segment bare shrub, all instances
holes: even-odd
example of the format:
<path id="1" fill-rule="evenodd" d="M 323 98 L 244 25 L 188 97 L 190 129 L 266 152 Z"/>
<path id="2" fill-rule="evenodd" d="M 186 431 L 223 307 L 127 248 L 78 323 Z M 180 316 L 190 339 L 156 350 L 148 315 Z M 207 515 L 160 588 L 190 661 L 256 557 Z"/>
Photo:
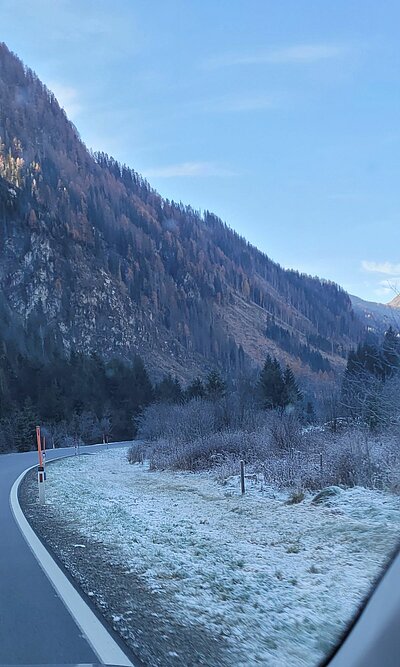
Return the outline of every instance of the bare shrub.
<path id="1" fill-rule="evenodd" d="M 388 471 L 388 476 L 389 488 L 393 493 L 400 494 L 400 461 L 397 461 L 394 467 Z"/>
<path id="2" fill-rule="evenodd" d="M 304 437 L 299 420 L 294 412 L 283 412 L 275 411 L 271 413 L 270 426 L 269 425 L 271 440 L 271 444 L 274 450 L 282 452 L 299 449 L 303 443 Z"/>
<path id="3" fill-rule="evenodd" d="M 397 444 L 400 424 L 395 423 L 382 434 L 378 435 L 361 426 L 351 428 L 345 426 L 336 432 L 322 428 L 303 428 L 295 413 L 266 411 L 260 412 L 249 405 L 242 406 L 240 418 L 235 415 L 235 401 L 219 401 L 217 405 L 203 400 L 195 399 L 184 405 L 152 405 L 143 412 L 140 424 L 140 435 L 148 444 L 134 443 L 129 460 L 133 462 L 148 458 L 151 470 L 163 469 L 197 471 L 213 470 L 220 481 L 238 473 L 240 459 L 245 460 L 248 472 L 261 476 L 263 483 L 290 490 L 317 490 L 330 486 L 361 486 L 373 489 L 385 489 L 400 492 L 400 449 Z"/>
<path id="4" fill-rule="evenodd" d="M 193 399 L 185 405 L 174 405 L 162 403 L 153 404 L 146 408 L 142 414 L 138 419 L 138 437 L 150 441 L 155 441 L 159 439 L 170 439 L 176 442 L 188 441 L 195 438 L 200 437 L 213 432 L 216 428 L 215 419 L 215 408 L 211 402 L 200 399 Z"/>
<path id="5" fill-rule="evenodd" d="M 237 475 L 240 469 L 240 461 L 241 459 L 236 456 L 230 455 L 225 455 L 215 468 L 215 476 L 217 480 L 223 484 L 231 477 Z"/>
<path id="6" fill-rule="evenodd" d="M 305 498 L 305 493 L 301 490 L 297 490 L 293 492 L 292 493 L 290 497 L 286 502 L 287 505 L 293 505 L 301 503 Z"/>
<path id="7" fill-rule="evenodd" d="M 366 488 L 395 491 L 400 488 L 400 451 L 392 434 L 388 433 L 385 438 L 373 436 L 365 429 L 348 429 L 336 433 L 316 432 L 307 433 L 301 442 L 299 448 L 281 452 L 272 446 L 270 458 L 259 463 L 265 483 L 284 488 L 296 488 L 316 490 L 329 486 L 343 486 L 347 487 L 362 486 Z"/>
<path id="8" fill-rule="evenodd" d="M 57 423 L 52 422 L 43 424 L 41 429 L 42 435 L 46 436 L 46 448 L 56 448 L 67 445 L 63 444 L 65 441 L 65 439 L 68 435 L 68 426 L 65 420 Z"/>
<path id="9" fill-rule="evenodd" d="M 176 470 L 187 470 L 194 471 L 211 469 L 225 464 L 227 460 L 236 461 L 243 459 L 249 463 L 264 459 L 268 447 L 267 434 L 262 428 L 259 432 L 249 433 L 242 431 L 227 431 L 215 432 L 188 442 L 165 440 L 158 441 L 157 445 L 152 447 L 150 458 L 150 468 L 155 469 L 160 469 L 170 468 Z"/>
<path id="10" fill-rule="evenodd" d="M 147 447 L 143 442 L 139 441 L 133 443 L 129 449 L 127 455 L 127 459 L 130 464 L 139 463 L 143 463 L 147 456 Z"/>
<path id="11" fill-rule="evenodd" d="M 326 449 L 327 465 L 326 475 L 328 483 L 349 486 L 363 486 L 369 488 L 383 489 L 390 487 L 389 472 L 395 459 L 400 460 L 399 455 L 394 448 L 392 438 L 386 437 L 384 441 L 381 437 L 373 436 L 364 429 L 352 429 L 336 435 L 330 442 Z"/>
<path id="12" fill-rule="evenodd" d="M 60 438 L 58 447 L 62 448 L 69 447 L 79 447 L 84 445 L 84 443 L 81 438 L 66 434 Z"/>
<path id="13" fill-rule="evenodd" d="M 286 489 L 315 489 L 320 488 L 321 481 L 318 466 L 318 459 L 316 454 L 310 451 L 297 451 L 287 454 L 275 454 L 268 460 L 263 462 L 261 469 L 263 474 L 264 482 L 271 485 Z"/>

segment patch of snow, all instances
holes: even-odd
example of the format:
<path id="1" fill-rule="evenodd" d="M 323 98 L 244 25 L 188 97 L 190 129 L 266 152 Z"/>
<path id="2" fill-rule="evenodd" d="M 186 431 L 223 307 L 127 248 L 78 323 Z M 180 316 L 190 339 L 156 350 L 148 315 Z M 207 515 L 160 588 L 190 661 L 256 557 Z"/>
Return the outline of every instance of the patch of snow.
<path id="1" fill-rule="evenodd" d="M 287 505 L 288 494 L 273 488 L 250 485 L 245 496 L 240 495 L 239 479 L 232 477 L 225 486 L 218 484 L 211 473 L 149 472 L 145 464 L 128 465 L 125 449 L 105 451 L 95 456 L 66 459 L 52 465 L 46 487 L 47 499 L 66 521 L 72 521 L 87 538 L 115 547 L 124 566 L 139 575 L 151 593 L 167 593 L 169 602 L 174 599 L 173 612 L 178 624 L 203 625 L 217 637 L 224 636 L 231 646 L 233 664 L 238 666 L 261 665 L 296 667 L 316 665 L 336 643 L 399 540 L 400 497 L 356 487 L 329 496 L 329 503 L 313 504 L 311 493 L 299 504 Z"/>

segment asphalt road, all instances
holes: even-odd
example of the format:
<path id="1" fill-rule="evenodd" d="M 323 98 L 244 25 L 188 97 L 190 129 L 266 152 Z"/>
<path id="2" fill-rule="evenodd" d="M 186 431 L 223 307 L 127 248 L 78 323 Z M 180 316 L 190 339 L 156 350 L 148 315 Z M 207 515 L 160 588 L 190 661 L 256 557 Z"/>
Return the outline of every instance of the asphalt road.
<path id="1" fill-rule="evenodd" d="M 98 663 L 98 658 L 53 587 L 36 560 L 13 517 L 9 501 L 11 487 L 23 470 L 37 463 L 37 453 L 29 453 L 0 455 L 0 665 L 20 665 Z M 47 450 L 46 457 L 48 461 L 55 456 L 69 456 L 74 453 L 69 449 Z M 81 447 L 81 451 L 95 451 L 103 446 Z"/>

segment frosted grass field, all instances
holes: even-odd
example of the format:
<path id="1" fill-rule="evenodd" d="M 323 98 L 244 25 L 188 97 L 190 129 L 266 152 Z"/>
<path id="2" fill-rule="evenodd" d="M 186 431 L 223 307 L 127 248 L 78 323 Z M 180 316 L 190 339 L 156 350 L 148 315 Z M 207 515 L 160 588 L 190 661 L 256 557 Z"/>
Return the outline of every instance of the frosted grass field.
<path id="1" fill-rule="evenodd" d="M 76 457 L 52 464 L 48 469 L 47 500 L 59 513 L 62 520 L 73 523 L 86 540 L 92 539 L 115 547 L 123 564 L 142 579 L 149 591 L 163 592 L 178 623 L 204 625 L 214 636 L 227 638 L 234 665 L 315 666 L 336 643 L 399 539 L 400 497 L 359 488 L 344 490 L 321 505 L 311 504 L 311 494 L 301 504 L 287 505 L 288 494 L 248 483 L 248 492 L 241 498 L 238 480 L 234 477 L 224 486 L 216 482 L 212 474 L 149 472 L 144 464 L 128 465 L 125 448 L 89 456 Z M 119 618 L 119 609 L 114 609 L 115 618 Z"/>

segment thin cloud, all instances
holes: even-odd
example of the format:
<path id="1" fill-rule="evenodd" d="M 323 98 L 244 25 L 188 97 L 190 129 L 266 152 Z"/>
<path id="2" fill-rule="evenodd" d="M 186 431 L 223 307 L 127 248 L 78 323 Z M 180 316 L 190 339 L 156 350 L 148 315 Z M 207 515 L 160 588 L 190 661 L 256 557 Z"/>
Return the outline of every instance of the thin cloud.
<path id="1" fill-rule="evenodd" d="M 271 94 L 262 92 L 260 93 L 249 93 L 229 94 L 207 99 L 190 102 L 183 108 L 185 112 L 196 113 L 238 113 L 263 111 L 282 108 L 287 95 L 281 94 Z"/>
<path id="2" fill-rule="evenodd" d="M 362 263 L 362 269 L 367 272 L 371 273 L 375 273 L 387 275 L 395 277 L 396 276 L 400 276 L 400 263 L 381 262 L 368 261 L 364 260 Z"/>
<path id="3" fill-rule="evenodd" d="M 148 169 L 143 172 L 146 178 L 162 178 L 193 177 L 223 177 L 235 175 L 233 171 L 227 169 L 219 166 L 211 162 L 183 162 L 185 163 L 174 164 L 158 167 Z"/>
<path id="4" fill-rule="evenodd" d="M 48 87 L 54 94 L 61 107 L 65 110 L 68 118 L 72 120 L 79 115 L 82 110 L 82 106 L 79 101 L 79 97 L 77 89 L 62 84 L 58 82 L 51 82 Z"/>
<path id="5" fill-rule="evenodd" d="M 276 96 L 265 94 L 261 94 L 259 95 L 248 95 L 222 96 L 209 101 L 204 104 L 204 109 L 209 111 L 222 112 L 237 112 L 260 111 L 272 109 L 277 106 L 277 100 Z"/>
<path id="6" fill-rule="evenodd" d="M 378 297 L 390 297 L 391 294 L 393 294 L 393 290 L 391 288 L 383 287 L 379 287 L 375 289 L 374 288 L 373 293 Z"/>
<path id="7" fill-rule="evenodd" d="M 206 69 L 215 69 L 223 67 L 259 65 L 288 64 L 310 64 L 328 60 L 341 58 L 349 54 L 351 50 L 348 45 L 340 44 L 318 43 L 316 44 L 301 44 L 278 49 L 274 49 L 242 54 L 229 53 L 209 58 L 202 63 L 202 67 Z"/>

